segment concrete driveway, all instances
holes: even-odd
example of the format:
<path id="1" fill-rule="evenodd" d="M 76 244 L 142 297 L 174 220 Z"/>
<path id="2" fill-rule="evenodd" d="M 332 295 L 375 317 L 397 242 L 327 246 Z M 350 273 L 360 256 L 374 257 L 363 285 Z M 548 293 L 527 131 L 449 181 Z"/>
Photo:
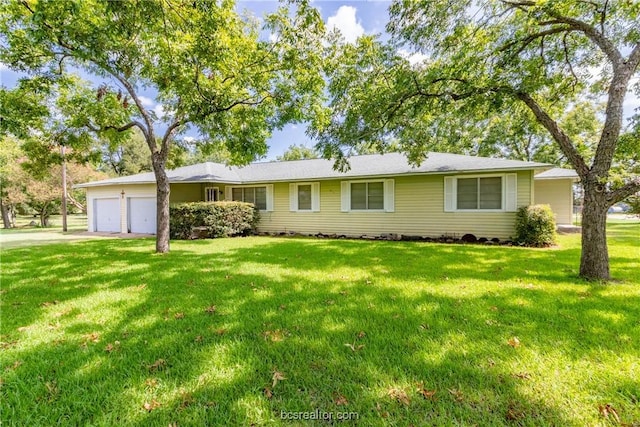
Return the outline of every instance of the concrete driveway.
<path id="1" fill-rule="evenodd" d="M 135 233 L 128 234 L 116 233 L 97 233 L 77 230 L 64 233 L 59 229 L 49 229 L 31 228 L 29 229 L 20 229 L 0 230 L 0 250 L 6 250 L 8 249 L 58 243 L 80 241 L 92 239 L 119 238 L 132 238 L 151 237 L 154 235 Z"/>

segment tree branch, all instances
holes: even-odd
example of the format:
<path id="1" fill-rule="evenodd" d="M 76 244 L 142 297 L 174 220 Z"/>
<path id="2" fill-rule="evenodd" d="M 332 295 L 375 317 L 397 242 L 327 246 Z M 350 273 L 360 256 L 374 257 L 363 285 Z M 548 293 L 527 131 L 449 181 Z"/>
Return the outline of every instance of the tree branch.
<path id="1" fill-rule="evenodd" d="M 102 127 L 97 127 L 90 123 L 87 123 L 86 126 L 89 129 L 94 132 L 100 132 L 108 130 L 114 130 L 117 132 L 122 132 L 127 130 L 133 127 L 139 127 L 144 133 L 145 129 L 143 124 L 137 121 L 133 121 L 121 126 L 116 126 L 110 125 Z"/>
<path id="2" fill-rule="evenodd" d="M 636 68 L 637 69 L 640 62 L 640 43 L 638 43 L 634 48 L 630 54 L 626 62 L 626 66 L 630 68 L 631 73 L 635 72 Z"/>
<path id="3" fill-rule="evenodd" d="M 579 154 L 570 138 L 549 115 L 529 94 L 522 92 L 515 92 L 516 98 L 522 101 L 531 110 L 538 121 L 541 124 L 549 131 L 554 139 L 559 145 L 562 151 L 575 168 L 577 172 L 582 179 L 586 179 L 590 171 L 583 157 Z"/>
<path id="4" fill-rule="evenodd" d="M 162 139 L 161 148 L 161 153 L 168 153 L 170 140 L 175 130 L 180 126 L 184 124 L 184 122 L 180 120 L 175 120 L 166 130 Z"/>
<path id="5" fill-rule="evenodd" d="M 634 194 L 640 192 L 640 177 L 635 177 L 632 181 L 628 182 L 620 188 L 610 191 L 607 200 L 610 205 L 617 203 Z"/>
<path id="6" fill-rule="evenodd" d="M 605 37 L 603 33 L 598 32 L 594 27 L 580 20 L 564 16 L 561 15 L 552 11 L 546 12 L 555 19 L 549 23 L 560 23 L 568 25 L 575 30 L 583 33 L 591 40 L 602 50 L 612 63 L 615 69 L 622 64 L 622 56 L 614 44 L 609 39 Z"/>
<path id="7" fill-rule="evenodd" d="M 511 48 L 518 44 L 522 44 L 516 51 L 511 54 L 511 56 L 517 55 L 523 51 L 527 46 L 537 39 L 542 38 L 546 36 L 560 33 L 574 31 L 568 26 L 561 27 L 556 27 L 530 35 L 522 39 L 516 40 L 506 44 L 498 50 L 502 52 L 507 51 Z"/>

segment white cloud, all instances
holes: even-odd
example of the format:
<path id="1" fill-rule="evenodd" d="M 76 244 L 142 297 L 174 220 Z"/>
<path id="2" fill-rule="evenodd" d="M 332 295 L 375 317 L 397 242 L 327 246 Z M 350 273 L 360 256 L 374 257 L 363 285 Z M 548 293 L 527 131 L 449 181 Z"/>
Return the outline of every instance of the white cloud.
<path id="1" fill-rule="evenodd" d="M 147 107 L 151 107 L 156 105 L 155 101 L 148 97 L 142 95 L 138 96 L 138 97 L 141 102 L 143 106 Z"/>
<path id="2" fill-rule="evenodd" d="M 165 110 L 163 105 L 162 104 L 158 104 L 151 110 L 154 112 L 158 119 L 161 119 L 165 117 L 167 113 Z"/>
<path id="3" fill-rule="evenodd" d="M 363 35 L 365 31 L 360 21 L 357 21 L 356 16 L 356 8 L 351 6 L 346 6 L 342 5 L 337 11 L 335 15 L 329 17 L 327 21 L 327 28 L 330 32 L 335 29 L 339 30 L 348 43 L 354 43 L 359 36 Z"/>
<path id="4" fill-rule="evenodd" d="M 5 64 L 1 62 L 0 63 L 0 71 L 4 71 L 9 70 L 8 66 Z"/>
<path id="5" fill-rule="evenodd" d="M 400 49 L 398 52 L 399 55 L 409 61 L 411 65 L 415 65 L 421 63 L 426 60 L 428 56 L 418 52 L 414 53 L 410 53 L 408 50 L 404 49 Z"/>
<path id="6" fill-rule="evenodd" d="M 275 33 L 271 33 L 269 36 L 269 41 L 273 43 L 277 42 L 279 38 L 279 36 Z"/>
<path id="7" fill-rule="evenodd" d="M 185 136 L 183 139 L 184 141 L 188 143 L 192 143 L 197 138 L 190 136 Z"/>

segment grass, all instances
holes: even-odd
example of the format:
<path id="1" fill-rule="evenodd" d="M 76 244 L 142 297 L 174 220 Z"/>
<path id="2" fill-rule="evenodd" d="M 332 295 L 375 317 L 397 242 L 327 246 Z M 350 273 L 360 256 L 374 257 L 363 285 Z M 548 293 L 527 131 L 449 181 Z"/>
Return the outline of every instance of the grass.
<path id="1" fill-rule="evenodd" d="M 579 235 L 562 236 L 559 248 L 547 250 L 500 247 L 443 245 L 408 242 L 383 242 L 252 237 L 232 239 L 173 242 L 170 255 L 153 255 L 154 240 L 100 240 L 7 250 L 2 253 L 1 338 L 1 417 L 4 425 L 266 425 L 297 424 L 327 425 L 327 421 L 282 421 L 282 412 L 357 413 L 357 425 L 604 425 L 640 423 L 640 223 L 625 221 L 609 225 L 612 272 L 618 281 L 609 285 L 582 282 L 576 277 L 579 258 Z"/>

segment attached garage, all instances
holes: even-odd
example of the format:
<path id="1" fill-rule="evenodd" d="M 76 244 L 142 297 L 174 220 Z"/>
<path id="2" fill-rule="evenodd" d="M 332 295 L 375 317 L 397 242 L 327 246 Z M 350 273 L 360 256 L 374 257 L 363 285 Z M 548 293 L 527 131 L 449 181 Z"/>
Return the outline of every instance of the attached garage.
<path id="1" fill-rule="evenodd" d="M 94 200 L 94 230 L 100 232 L 120 232 L 121 217 L 120 214 L 120 202 L 119 198 L 98 198 Z"/>
<path id="2" fill-rule="evenodd" d="M 156 234 L 156 220 L 157 214 L 156 201 L 156 197 L 132 197 L 127 199 L 128 203 L 127 209 L 128 215 L 128 232 L 133 233 L 141 233 Z"/>

